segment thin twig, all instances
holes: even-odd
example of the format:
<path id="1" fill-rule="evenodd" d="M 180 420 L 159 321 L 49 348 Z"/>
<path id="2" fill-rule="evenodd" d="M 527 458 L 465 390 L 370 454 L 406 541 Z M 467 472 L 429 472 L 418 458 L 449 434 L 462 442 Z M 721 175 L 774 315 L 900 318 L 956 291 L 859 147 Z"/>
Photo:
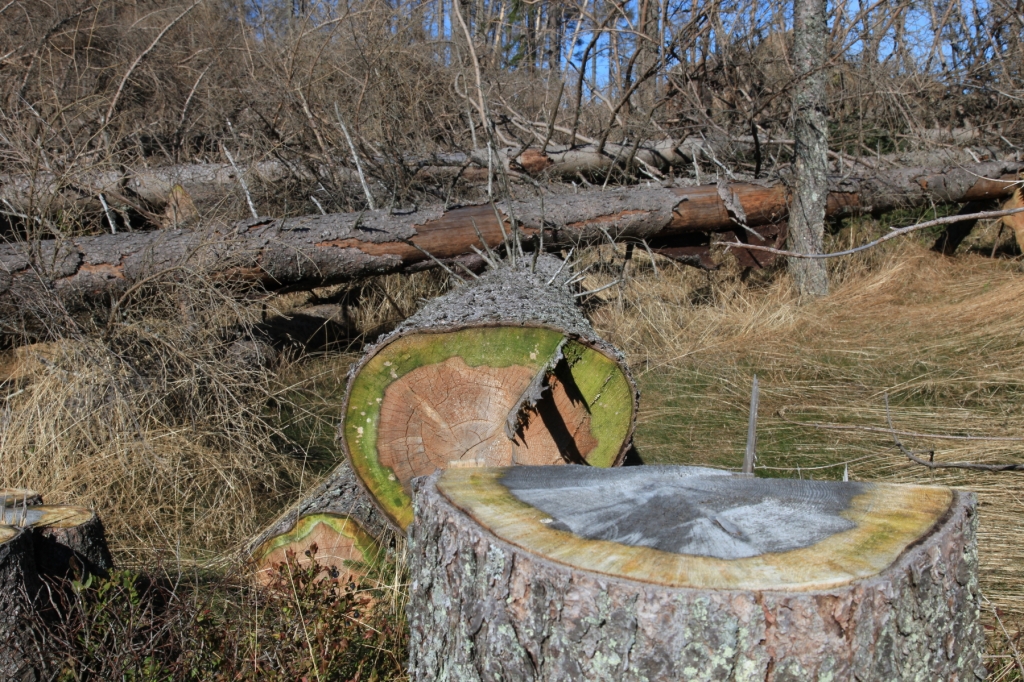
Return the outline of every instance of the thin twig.
<path id="1" fill-rule="evenodd" d="M 549 287 L 555 280 L 562 271 L 566 264 L 571 260 L 575 247 L 572 247 L 565 258 L 556 271 L 552 276 L 546 283 Z"/>
<path id="2" fill-rule="evenodd" d="M 483 237 L 481 232 L 476 224 L 475 219 L 471 219 L 471 223 L 477 236 L 481 243 L 487 255 L 487 260 L 491 263 L 492 267 L 497 267 L 498 262 L 501 259 L 497 255 L 491 248 Z"/>
<path id="3" fill-rule="evenodd" d="M 740 248 L 761 251 L 794 258 L 805 258 L 814 259 L 831 258 L 849 255 L 869 249 L 891 239 L 919 230 L 936 226 L 972 220 L 979 220 L 999 218 L 1018 213 L 1024 211 L 1024 207 L 1005 210 L 988 211 L 944 217 L 902 228 L 894 229 L 878 239 L 858 247 L 841 251 L 822 254 L 806 254 L 769 247 L 746 244 L 739 242 L 719 242 L 727 248 Z"/>
<path id="4" fill-rule="evenodd" d="M 242 188 L 253 219 L 258 219 L 259 215 L 256 209 L 243 175 L 232 156 L 224 144 L 220 143 L 221 150 L 225 155 L 234 170 L 239 183 Z"/>
<path id="5" fill-rule="evenodd" d="M 574 298 L 578 298 L 584 296 L 593 295 L 617 285 L 621 283 L 621 278 L 610 283 L 593 290 L 583 291 L 578 293 L 574 295 Z"/>
<path id="6" fill-rule="evenodd" d="M 892 422 L 887 391 L 884 396 L 887 423 L 896 445 L 905 456 L 913 462 L 932 469 L 947 468 L 997 472 L 1006 471 L 1024 471 L 1024 463 L 998 464 L 985 464 L 966 462 L 934 462 L 934 451 L 929 451 L 930 460 L 924 460 L 916 456 L 914 452 L 906 448 L 899 439 Z"/>
<path id="7" fill-rule="evenodd" d="M 757 376 L 755 374 L 753 378 L 749 413 L 747 441 L 745 455 L 742 470 L 743 473 L 753 475 L 756 458 L 756 440 L 757 416 L 759 401 L 759 385 Z"/>
<path id="8" fill-rule="evenodd" d="M 98 194 L 99 197 L 111 230 L 112 235 L 117 233 L 116 227 L 116 223 L 112 214 L 112 212 L 102 192 Z"/>
<path id="9" fill-rule="evenodd" d="M 126 72 L 121 81 L 109 106 L 106 114 L 103 120 L 103 124 L 109 124 L 111 118 L 114 112 L 125 87 L 135 70 L 144 59 L 154 50 L 157 45 L 170 30 L 182 19 L 196 7 L 201 4 L 202 0 L 197 0 L 193 4 L 186 9 L 167 25 L 154 39 L 151 43 L 134 61 Z"/>
<path id="10" fill-rule="evenodd" d="M 365 177 L 359 156 L 341 115 L 336 101 L 334 107 L 337 119 L 350 149 L 363 190 L 367 199 L 368 207 L 372 210 L 376 210 L 375 202 Z"/>
<path id="11" fill-rule="evenodd" d="M 463 282 L 462 278 L 444 263 L 427 251 L 410 240 L 403 240 L 404 243 L 415 248 L 425 255 L 437 265 L 446 271 L 450 275 L 456 279 L 456 281 Z M 475 273 L 471 273 L 475 278 L 479 278 Z"/>
<path id="12" fill-rule="evenodd" d="M 1000 616 L 996 607 L 989 602 L 992 609 L 993 614 L 1002 631 L 1013 654 L 1013 659 L 1016 666 L 1024 679 L 1024 663 L 1022 663 L 1021 657 L 1019 652 L 1004 624 Z M 987 596 L 984 601 L 988 602 Z"/>

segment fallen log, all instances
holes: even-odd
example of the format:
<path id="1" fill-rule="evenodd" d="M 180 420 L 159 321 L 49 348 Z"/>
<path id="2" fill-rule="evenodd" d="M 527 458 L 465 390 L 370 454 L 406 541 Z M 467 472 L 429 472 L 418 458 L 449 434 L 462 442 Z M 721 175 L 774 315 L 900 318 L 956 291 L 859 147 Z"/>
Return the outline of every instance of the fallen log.
<path id="1" fill-rule="evenodd" d="M 567 281 L 572 276 L 562 261 L 547 255 L 500 265 L 470 284 L 432 301 L 371 347 L 352 369 L 343 405 L 339 439 L 356 475 L 385 516 L 402 531 L 412 522 L 411 480 L 453 466 L 585 463 L 598 467 L 620 466 L 631 444 L 639 395 L 622 354 L 597 336 L 576 305 Z"/>
<path id="2" fill-rule="evenodd" d="M 586 467 L 452 469 L 415 482 L 416 521 L 410 529 L 410 671 L 412 680 L 723 680 L 781 682 L 785 680 L 964 680 L 984 677 L 975 538 L 977 519 L 973 494 L 932 487 L 753 478 L 693 467 L 643 467 L 603 470 Z"/>
<path id="3" fill-rule="evenodd" d="M 472 256 L 472 247 L 499 248 L 515 220 L 527 241 L 536 240 L 543 229 L 546 249 L 561 249 L 573 244 L 599 243 L 608 239 L 646 241 L 651 247 L 671 246 L 674 240 L 691 239 L 695 233 L 724 232 L 780 223 L 786 215 L 788 197 L 784 184 L 764 182 L 678 188 L 636 188 L 555 196 L 537 200 L 455 208 L 445 212 L 440 206 L 396 215 L 384 210 L 275 220 L 270 218 L 245 221 L 225 230 L 175 230 L 95 236 L 30 244 L 20 243 L 0 245 L 0 313 L 20 319 L 54 295 L 69 309 L 120 296 L 139 283 L 182 268 L 199 270 L 211 276 L 251 282 L 272 289 L 306 288 L 429 266 L 435 261 Z M 1024 163 L 1006 161 L 937 169 L 899 169 L 870 176 L 835 179 L 829 196 L 828 213 L 834 217 L 923 205 L 1001 198 L 1011 194 Z"/>
<path id="4" fill-rule="evenodd" d="M 280 565 L 286 561 L 290 551 L 301 565 L 310 565 L 313 545 L 317 546 L 315 557 L 318 564 L 328 570 L 334 569 L 352 579 L 362 574 L 361 564 L 374 564 L 391 545 L 387 538 L 389 526 L 354 475 L 348 461 L 342 461 L 326 479 L 249 543 L 247 550 L 257 580 L 265 585 L 271 584 Z"/>
<path id="5" fill-rule="evenodd" d="M 238 187 L 240 171 L 247 182 L 273 186 L 288 182 L 318 183 L 324 177 L 339 182 L 359 183 L 359 175 L 340 159 L 310 169 L 303 163 L 272 159 L 251 162 L 241 167 L 228 163 L 192 163 L 149 167 L 77 169 L 61 176 L 50 172 L 0 175 L 0 201 L 4 210 L 33 215 L 57 213 L 61 211 L 89 211 L 97 213 L 104 209 L 99 197 L 102 193 L 109 203 L 130 206 L 154 215 L 181 201 L 209 210 Z M 510 147 L 446 153 L 402 159 L 401 164 L 412 173 L 412 182 L 422 185 L 447 184 L 458 178 L 477 185 L 499 176 L 499 168 L 514 178 L 519 175 L 565 180 L 591 179 L 601 183 L 613 168 L 644 178 L 655 178 L 681 169 L 687 172 L 701 162 L 715 162 L 733 168 L 738 157 L 749 157 L 755 148 L 752 136 L 707 139 L 700 135 L 678 140 L 647 141 L 637 145 L 608 143 L 602 148 L 594 142 L 574 146 L 550 144 L 543 150 L 536 147 Z M 832 153 L 836 175 L 846 174 L 851 167 L 870 170 L 891 167 L 939 167 L 977 163 L 1013 156 L 999 150 L 980 147 L 932 150 L 871 157 L 854 157 Z M 170 210 L 161 226 L 184 224 Z M 793 140 L 763 140 L 760 144 L 792 146 Z M 370 160 L 379 166 L 393 166 L 395 162 L 381 158 Z"/>

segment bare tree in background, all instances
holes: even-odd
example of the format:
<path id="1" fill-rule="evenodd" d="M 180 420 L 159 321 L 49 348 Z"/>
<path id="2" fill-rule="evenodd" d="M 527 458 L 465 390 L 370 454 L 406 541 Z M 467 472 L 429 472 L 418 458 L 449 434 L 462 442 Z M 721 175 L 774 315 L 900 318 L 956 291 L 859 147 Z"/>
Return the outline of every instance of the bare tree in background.
<path id="1" fill-rule="evenodd" d="M 826 80 L 824 67 L 826 55 L 826 0 L 794 0 L 794 64 L 799 80 L 794 90 L 795 140 L 795 171 L 788 230 L 789 249 L 799 253 L 823 253 L 824 221 L 828 191 L 827 175 L 828 161 Z M 828 293 L 827 269 L 824 260 L 789 258 L 789 266 L 801 295 L 823 296 Z"/>

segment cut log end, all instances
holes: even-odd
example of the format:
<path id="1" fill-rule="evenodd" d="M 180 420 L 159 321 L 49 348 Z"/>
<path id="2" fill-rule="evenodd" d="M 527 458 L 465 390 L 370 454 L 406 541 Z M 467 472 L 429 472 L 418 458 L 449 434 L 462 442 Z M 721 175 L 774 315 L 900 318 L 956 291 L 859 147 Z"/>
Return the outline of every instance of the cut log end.
<path id="1" fill-rule="evenodd" d="M 30 489 L 20 488 L 0 488 L 0 508 L 20 506 L 34 506 L 42 504 L 42 497 L 38 492 Z"/>
<path id="2" fill-rule="evenodd" d="M 342 584 L 357 582 L 366 573 L 366 569 L 380 558 L 381 546 L 354 520 L 344 515 L 323 513 L 306 516 L 300 519 L 290 531 L 268 539 L 254 553 L 257 580 L 267 587 L 276 582 L 280 566 L 288 562 L 291 553 L 300 567 L 310 566 L 314 560 L 327 574 L 339 579 Z"/>
<path id="3" fill-rule="evenodd" d="M 581 340 L 567 340 L 563 331 L 540 327 L 488 326 L 441 333 L 417 333 L 397 338 L 365 363 L 352 382 L 342 434 L 355 469 L 388 516 L 403 528 L 411 521 L 410 480 L 450 466 L 494 466 L 584 463 L 606 468 L 620 463 L 635 420 L 633 386 L 617 360 Z"/>
<path id="4" fill-rule="evenodd" d="M 686 680 L 905 679 L 966 679 L 981 669 L 982 631 L 980 624 L 975 537 L 977 521 L 973 496 L 933 487 L 749 478 L 693 467 L 644 467 L 601 470 L 585 467 L 524 467 L 503 469 L 449 469 L 415 484 L 416 521 L 410 529 L 411 679 L 491 679 Z"/>
<path id="5" fill-rule="evenodd" d="M 925 535 L 949 510 L 953 494 L 946 488 L 739 477 L 715 470 L 690 467 L 652 467 L 606 470 L 571 467 L 558 469 L 524 468 L 451 471 L 438 482 L 438 491 L 492 534 L 519 547 L 573 567 L 666 586 L 704 589 L 791 590 L 825 589 L 876 575 L 890 565 L 904 550 Z"/>

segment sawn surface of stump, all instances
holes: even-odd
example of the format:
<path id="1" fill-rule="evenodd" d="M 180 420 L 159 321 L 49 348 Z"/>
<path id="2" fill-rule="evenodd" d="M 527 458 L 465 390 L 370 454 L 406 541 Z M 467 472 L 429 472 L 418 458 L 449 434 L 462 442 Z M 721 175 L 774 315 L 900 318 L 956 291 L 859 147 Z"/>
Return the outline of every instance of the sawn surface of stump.
<path id="1" fill-rule="evenodd" d="M 552 256 L 540 256 L 535 267 L 529 258 L 517 266 L 504 265 L 432 302 L 370 348 L 351 372 L 339 435 L 354 470 L 386 517 L 402 530 L 412 521 L 410 480 L 450 466 L 585 463 L 602 468 L 621 464 L 631 443 L 638 393 L 621 353 L 597 336 L 578 308 L 567 282 L 570 267 Z"/>
<path id="2" fill-rule="evenodd" d="M 982 632 L 979 620 L 974 496 L 935 487 L 752 478 L 696 467 L 636 467 L 607 470 L 573 466 L 453 469 L 416 481 L 415 522 L 410 529 L 411 599 L 409 608 L 411 671 L 413 680 L 580 680 L 893 681 L 974 680 L 981 671 Z"/>

